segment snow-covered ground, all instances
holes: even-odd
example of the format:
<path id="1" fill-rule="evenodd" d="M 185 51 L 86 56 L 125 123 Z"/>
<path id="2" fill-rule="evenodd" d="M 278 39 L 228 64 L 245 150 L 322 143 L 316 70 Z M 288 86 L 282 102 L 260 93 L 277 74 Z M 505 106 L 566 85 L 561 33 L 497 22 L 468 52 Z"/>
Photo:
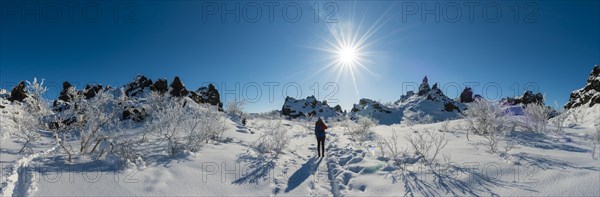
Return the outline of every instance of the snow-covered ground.
<path id="1" fill-rule="evenodd" d="M 600 196 L 600 160 L 592 158 L 590 144 L 583 136 L 593 129 L 591 124 L 573 124 L 562 134 L 549 134 L 529 132 L 514 132 L 510 135 L 515 139 L 516 146 L 505 155 L 490 153 L 483 137 L 471 134 L 467 141 L 464 120 L 452 120 L 447 124 L 448 132 L 442 132 L 445 123 L 421 124 L 411 126 L 397 125 L 381 125 L 373 128 L 374 133 L 389 138 L 394 131 L 401 135 L 399 141 L 400 149 L 412 154 L 405 136 L 427 130 L 446 135 L 449 144 L 441 151 L 436 167 L 426 166 L 419 162 L 394 163 L 383 158 L 377 141 L 368 141 L 363 144 L 351 141 L 343 124 L 330 122 L 326 144 L 326 157 L 316 158 L 316 142 L 312 128 L 313 123 L 308 121 L 276 119 L 257 116 L 248 118 L 246 127 L 235 116 L 226 122 L 229 128 L 224 134 L 227 141 L 207 144 L 199 152 L 159 157 L 148 157 L 142 162 L 126 167 L 104 160 L 79 159 L 71 163 L 66 162 L 63 154 L 58 153 L 48 136 L 43 137 L 49 141 L 34 148 L 35 154 L 18 154 L 19 145 L 7 137 L 2 139 L 1 163 L 2 167 L 2 195 L 65 196 L 263 196 L 269 195 L 316 196 L 457 196 Z M 292 140 L 284 151 L 277 156 L 257 152 L 252 146 L 267 124 L 273 121 L 281 121 Z"/>

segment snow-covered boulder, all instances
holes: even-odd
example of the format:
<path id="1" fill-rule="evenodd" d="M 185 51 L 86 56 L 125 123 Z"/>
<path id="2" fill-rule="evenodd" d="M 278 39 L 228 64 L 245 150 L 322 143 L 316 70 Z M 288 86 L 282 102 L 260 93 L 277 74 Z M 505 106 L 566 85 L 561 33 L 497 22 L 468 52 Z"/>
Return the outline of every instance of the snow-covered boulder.
<path id="1" fill-rule="evenodd" d="M 185 86 L 178 76 L 175 76 L 174 80 L 173 81 L 170 86 L 170 90 L 169 92 L 172 96 L 176 97 L 180 97 L 187 96 L 189 92 L 186 88 Z"/>
<path id="2" fill-rule="evenodd" d="M 158 79 L 152 86 L 151 84 L 150 88 L 153 92 L 154 91 L 158 92 L 162 94 L 167 92 L 169 88 L 167 79 L 163 78 L 160 78 L 162 79 Z"/>
<path id="3" fill-rule="evenodd" d="M 280 114 L 291 118 L 308 117 L 321 117 L 328 118 L 338 116 L 342 114 L 341 107 L 337 106 L 333 108 L 328 105 L 326 101 L 318 101 L 314 96 L 310 96 L 305 99 L 297 99 L 290 97 L 286 97 L 286 98 Z"/>
<path id="4" fill-rule="evenodd" d="M 588 107 L 592 107 L 596 104 L 600 104 L 600 68 L 596 64 L 588 78 L 585 87 L 577 90 L 573 91 L 570 95 L 569 101 L 567 103 L 563 108 L 568 109 L 576 108 L 580 106 L 587 105 Z"/>
<path id="5" fill-rule="evenodd" d="M 544 98 L 542 93 L 534 93 L 531 91 L 525 91 L 523 95 L 521 96 L 515 97 L 511 97 L 503 98 L 502 101 L 503 102 L 510 105 L 520 105 L 518 104 L 526 105 L 534 103 L 544 105 Z"/>
<path id="6" fill-rule="evenodd" d="M 193 91 L 189 93 L 189 97 L 197 103 L 201 104 L 202 103 L 206 103 L 210 104 L 214 106 L 218 106 L 218 108 L 221 112 L 223 109 L 223 104 L 220 100 L 220 95 L 218 91 L 213 84 L 209 84 L 208 87 L 199 87 L 197 91 Z"/>
<path id="7" fill-rule="evenodd" d="M 142 75 L 139 75 L 134 79 L 135 80 L 124 86 L 124 88 L 126 95 L 130 97 L 142 95 L 148 92 L 153 84 L 152 80 Z"/>
<path id="8" fill-rule="evenodd" d="M 25 81 L 21 81 L 20 83 L 15 86 L 12 90 L 10 95 L 8 98 L 9 101 L 17 101 L 21 102 L 26 98 L 28 97 L 27 94 L 26 88 Z"/>
<path id="9" fill-rule="evenodd" d="M 437 83 L 430 87 L 428 82 L 428 78 L 425 76 L 416 95 L 413 91 L 409 91 L 393 104 L 385 105 L 369 99 L 360 99 L 359 104 L 355 104 L 351 112 L 351 117 L 362 116 L 367 116 L 378 120 L 380 124 L 384 124 L 389 125 L 399 123 L 403 120 L 420 121 L 425 118 L 430 119 L 430 121 L 442 121 L 448 119 L 455 119 L 460 117 L 460 112 L 466 108 L 465 104 L 449 98 L 443 94 Z"/>
<path id="10" fill-rule="evenodd" d="M 465 87 L 465 88 L 461 94 L 460 95 L 460 102 L 463 103 L 469 103 L 474 101 L 473 92 L 471 87 Z"/>
<path id="11" fill-rule="evenodd" d="M 94 97 L 99 91 L 103 89 L 103 86 L 100 84 L 88 84 L 84 89 L 82 92 L 86 99 L 89 99 Z"/>

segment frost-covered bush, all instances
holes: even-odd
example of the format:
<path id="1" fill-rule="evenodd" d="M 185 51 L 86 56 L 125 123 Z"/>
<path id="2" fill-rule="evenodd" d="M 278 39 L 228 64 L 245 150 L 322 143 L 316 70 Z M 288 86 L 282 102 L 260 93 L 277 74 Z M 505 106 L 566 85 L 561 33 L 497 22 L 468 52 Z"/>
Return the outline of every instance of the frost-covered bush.
<path id="1" fill-rule="evenodd" d="M 422 110 L 421 112 L 420 110 L 409 116 L 406 116 L 402 117 L 402 124 L 406 125 L 407 126 L 412 126 L 418 124 L 430 124 L 435 122 L 434 117 L 428 114 L 425 114 Z"/>
<path id="2" fill-rule="evenodd" d="M 58 128 L 54 130 L 54 134 L 63 151 L 68 155 L 68 161 L 70 162 L 73 156 L 77 153 L 81 155 L 90 154 L 100 156 L 98 149 L 101 144 L 113 139 L 123 131 L 124 126 L 119 116 L 122 109 L 120 105 L 125 99 L 124 94 L 120 97 L 115 97 L 110 91 L 104 90 L 99 90 L 94 97 L 87 99 L 82 94 L 75 94 L 71 101 L 71 107 L 57 115 L 56 122 Z"/>
<path id="3" fill-rule="evenodd" d="M 556 128 L 555 132 L 558 134 L 564 133 L 563 132 L 567 118 L 569 117 L 569 111 L 567 110 L 563 110 L 558 112 L 558 115 L 553 118 L 552 118 L 551 122 L 554 127 L 556 127 Z"/>
<path id="4" fill-rule="evenodd" d="M 483 136 L 487 140 L 487 144 L 493 153 L 497 152 L 497 147 L 500 141 L 504 139 L 513 129 L 514 131 L 515 124 L 511 117 L 506 114 L 498 104 L 491 103 L 482 99 L 477 100 L 468 104 L 468 109 L 463 113 L 468 126 L 467 131 L 467 140 L 470 131 Z"/>
<path id="5" fill-rule="evenodd" d="M 388 152 L 389 158 L 396 161 L 399 159 L 402 154 L 402 151 L 400 145 L 400 135 L 396 130 L 392 130 L 392 134 L 391 136 L 386 138 L 381 136 L 377 137 L 379 138 L 379 145 L 382 155 L 382 157 L 386 157 L 384 153 Z"/>
<path id="6" fill-rule="evenodd" d="M 578 124 L 583 122 L 585 115 L 584 111 L 580 108 L 579 109 L 575 109 L 570 111 L 570 114 L 573 120 L 573 122 Z"/>
<path id="7" fill-rule="evenodd" d="M 370 140 L 374 138 L 374 132 L 372 131 L 372 127 L 376 126 L 378 124 L 377 120 L 369 118 L 369 117 L 362 116 L 358 116 L 358 117 L 355 123 L 353 122 L 348 122 L 346 128 L 347 130 L 347 134 L 350 135 L 350 136 L 352 140 L 361 144 L 366 141 Z"/>
<path id="8" fill-rule="evenodd" d="M 146 127 L 147 132 L 166 145 L 169 153 L 174 156 L 181 151 L 186 150 L 194 152 L 200 149 L 202 145 L 209 142 L 209 140 L 220 140 L 226 129 L 224 114 L 220 112 L 213 106 L 206 104 L 200 105 L 186 98 L 172 97 L 166 94 L 151 93 L 148 98 L 148 104 L 151 110 L 151 119 L 147 122 Z"/>
<path id="9" fill-rule="evenodd" d="M 417 156 L 421 158 L 426 165 L 430 165 L 435 163 L 437 157 L 442 149 L 447 145 L 448 141 L 446 140 L 445 133 L 429 131 L 430 130 L 426 130 L 422 132 L 414 132 L 413 134 L 409 134 L 405 137 L 408 141 L 413 150 Z"/>
<path id="10" fill-rule="evenodd" d="M 589 135 L 588 133 L 588 137 L 591 142 L 592 154 L 592 158 L 595 158 L 598 153 L 598 151 L 600 144 L 600 121 L 597 121 L 594 125 L 594 131 L 592 131 Z"/>
<path id="11" fill-rule="evenodd" d="M 43 94 L 48 90 L 44 85 L 44 80 L 38 81 L 35 77 L 33 82 L 27 81 L 27 90 L 28 96 L 16 107 L 20 110 L 11 114 L 14 123 L 13 130 L 9 136 L 23 142 L 22 148 L 19 151 L 19 153 L 26 152 L 33 152 L 31 147 L 33 143 L 37 141 L 41 138 L 40 134 L 40 130 L 46 128 L 42 118 L 43 117 L 51 113 L 48 104 L 43 97 Z"/>
<path id="12" fill-rule="evenodd" d="M 287 130 L 283 126 L 280 120 L 274 121 L 269 121 L 264 125 L 262 127 L 262 132 L 257 140 L 254 142 L 253 147 L 258 151 L 262 153 L 274 153 L 276 156 L 282 152 L 289 144 L 291 139 L 288 135 Z"/>
<path id="13" fill-rule="evenodd" d="M 449 125 L 450 121 L 448 120 L 446 120 L 442 122 L 439 130 L 441 132 L 451 132 L 450 127 L 449 129 Z"/>
<path id="14" fill-rule="evenodd" d="M 550 117 L 550 115 L 547 109 L 544 105 L 535 103 L 532 103 L 525 106 L 524 113 L 525 114 L 524 121 L 524 128 L 529 131 L 534 132 L 546 132 L 547 130 L 548 121 Z"/>
<path id="15" fill-rule="evenodd" d="M 237 100 L 231 100 L 233 101 L 229 101 L 226 106 L 226 111 L 229 113 L 238 115 L 242 115 L 244 108 L 246 104 L 245 100 L 235 101 Z"/>

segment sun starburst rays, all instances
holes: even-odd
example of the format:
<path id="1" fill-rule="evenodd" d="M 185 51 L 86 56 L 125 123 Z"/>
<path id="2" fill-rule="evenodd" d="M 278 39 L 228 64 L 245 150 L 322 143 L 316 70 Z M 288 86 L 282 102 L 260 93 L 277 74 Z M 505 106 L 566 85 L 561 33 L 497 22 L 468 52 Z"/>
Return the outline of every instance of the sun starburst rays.
<path id="1" fill-rule="evenodd" d="M 327 79 L 334 79 L 339 84 L 351 82 L 357 98 L 360 94 L 358 87 L 359 80 L 366 74 L 376 77 L 380 76 L 373 71 L 375 64 L 374 60 L 377 54 L 374 50 L 376 42 L 380 42 L 383 38 L 376 36 L 383 26 L 390 21 L 392 17 L 388 16 L 391 7 L 372 23 L 363 15 L 357 23 L 354 23 L 351 17 L 337 23 L 328 24 L 327 29 L 327 34 L 318 34 L 322 42 L 320 47 L 311 46 L 311 48 L 324 52 L 325 55 L 322 60 L 324 62 L 317 72 L 312 73 L 309 78 L 313 77 L 317 75 Z M 373 24 L 363 29 L 363 24 Z M 350 16 L 354 15 L 351 12 Z"/>

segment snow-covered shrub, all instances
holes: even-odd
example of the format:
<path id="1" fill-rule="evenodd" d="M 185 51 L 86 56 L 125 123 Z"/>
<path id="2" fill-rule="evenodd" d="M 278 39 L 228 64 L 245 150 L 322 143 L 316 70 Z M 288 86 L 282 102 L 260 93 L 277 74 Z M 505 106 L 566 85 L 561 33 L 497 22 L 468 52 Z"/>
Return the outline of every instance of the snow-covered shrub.
<path id="1" fill-rule="evenodd" d="M 470 131 L 483 136 L 487 140 L 487 144 L 489 145 L 491 152 L 495 153 L 497 151 L 497 147 L 500 141 L 505 138 L 508 133 L 514 130 L 515 125 L 511 117 L 506 115 L 499 105 L 488 102 L 482 99 L 477 100 L 468 104 L 468 108 L 464 114 L 468 126 L 467 133 L 467 140 Z"/>
<path id="2" fill-rule="evenodd" d="M 186 150 L 194 152 L 198 150 L 202 145 L 210 140 L 220 140 L 226 128 L 224 115 L 218 111 L 215 107 L 207 104 L 200 105 L 185 98 L 172 97 L 166 94 L 162 95 L 157 93 L 150 93 L 147 104 L 151 106 L 151 120 L 146 123 L 146 131 L 152 134 L 160 141 L 165 143 L 170 154 L 175 155 L 181 151 Z"/>
<path id="3" fill-rule="evenodd" d="M 563 111 L 559 111 L 557 116 L 554 117 L 551 122 L 554 127 L 556 127 L 555 133 L 559 134 L 563 133 L 564 127 L 564 126 L 569 115 L 569 111 L 567 110 L 561 110 Z"/>
<path id="4" fill-rule="evenodd" d="M 29 96 L 23 100 L 19 107 L 21 110 L 12 114 L 12 119 L 14 123 L 14 131 L 10 133 L 10 136 L 18 140 L 23 142 L 23 146 L 19 151 L 19 153 L 25 152 L 33 152 L 30 145 L 40 139 L 40 130 L 46 128 L 42 118 L 43 117 L 51 113 L 48 104 L 43 97 L 43 95 L 47 90 L 47 88 L 43 86 L 44 80 L 38 82 L 36 78 L 31 82 L 27 80 L 27 92 Z"/>
<path id="5" fill-rule="evenodd" d="M 435 122 L 434 117 L 428 114 L 425 114 L 422 110 L 421 112 L 420 110 L 409 116 L 406 116 L 402 117 L 402 123 L 407 126 L 412 126 L 416 124 L 428 124 L 433 123 Z"/>
<path id="6" fill-rule="evenodd" d="M 378 124 L 376 119 L 372 119 L 368 117 L 362 116 L 358 116 L 358 118 L 355 123 L 353 122 L 349 122 L 346 127 L 347 131 L 347 134 L 350 135 L 350 136 L 352 140 L 361 144 L 366 141 L 370 140 L 374 138 L 374 132 L 372 131 L 372 127 L 376 126 Z"/>
<path id="7" fill-rule="evenodd" d="M 570 114 L 572 117 L 574 123 L 582 123 L 585 116 L 585 115 L 584 111 L 580 109 L 576 109 L 571 111 Z"/>
<path id="8" fill-rule="evenodd" d="M 111 139 L 113 136 L 123 130 L 123 125 L 119 117 L 120 113 L 122 112 L 119 103 L 120 100 L 108 91 L 100 90 L 93 98 L 82 100 L 78 104 L 78 115 L 79 115 L 78 119 L 81 124 L 80 137 L 81 144 L 80 151 L 81 154 L 85 154 L 89 151 L 94 154 L 100 142 Z"/>
<path id="9" fill-rule="evenodd" d="M 69 163 L 75 153 L 79 153 L 80 155 L 93 154 L 98 154 L 97 150 L 101 143 L 111 140 L 123 130 L 124 126 L 119 117 L 121 110 L 120 102 L 121 104 L 125 96 L 115 97 L 111 92 L 104 90 L 99 90 L 94 97 L 87 99 L 82 94 L 72 94 L 75 95 L 71 102 L 71 107 L 60 113 L 56 119 L 57 128 L 54 132 L 55 137 L 63 150 L 68 156 Z M 73 144 L 75 136 L 78 136 L 78 152 Z"/>
<path id="10" fill-rule="evenodd" d="M 446 146 L 448 142 L 445 137 L 445 133 L 435 132 L 427 130 L 421 132 L 414 132 L 413 134 L 409 134 L 405 137 L 408 141 L 413 150 L 418 157 L 420 157 L 425 164 L 428 165 L 434 164 L 438 155 L 442 149 Z"/>
<path id="11" fill-rule="evenodd" d="M 392 134 L 390 137 L 386 138 L 379 136 L 379 145 L 382 155 L 382 157 L 385 157 L 386 150 L 389 154 L 389 158 L 396 161 L 399 159 L 402 154 L 402 152 L 400 148 L 400 134 L 394 129 L 393 131 L 392 129 Z"/>
<path id="12" fill-rule="evenodd" d="M 258 151 L 262 153 L 274 153 L 276 157 L 279 154 L 289 145 L 291 139 L 288 135 L 287 130 L 283 126 L 280 120 L 274 121 L 269 121 L 263 126 L 263 130 L 258 139 L 254 142 L 253 147 Z"/>
<path id="13" fill-rule="evenodd" d="M 226 111 L 229 113 L 238 115 L 242 115 L 244 108 L 246 104 L 245 100 L 235 101 L 237 100 L 231 100 L 233 101 L 229 101 L 226 106 Z"/>
<path id="14" fill-rule="evenodd" d="M 21 112 L 23 113 L 16 113 L 12 114 L 12 118 L 14 122 L 14 131 L 10 133 L 10 136 L 15 139 L 22 141 L 23 145 L 19 151 L 19 153 L 25 152 L 32 153 L 31 144 L 39 140 L 41 136 L 40 135 L 39 130 L 40 128 L 38 123 L 37 125 L 37 117 L 31 114 L 26 111 Z"/>
<path id="15" fill-rule="evenodd" d="M 588 134 L 588 137 L 591 142 L 592 156 L 592 158 L 595 158 L 599 148 L 600 144 L 600 121 L 597 121 L 594 125 L 594 131 L 591 132 L 591 134 Z"/>
<path id="16" fill-rule="evenodd" d="M 546 130 L 549 118 L 549 114 L 546 107 L 544 105 L 535 103 L 531 103 L 526 106 L 524 110 L 525 115 L 524 120 L 524 128 L 532 132 L 546 132 Z"/>
<path id="17" fill-rule="evenodd" d="M 140 156 L 140 152 L 138 149 L 140 142 L 133 138 L 123 137 L 125 138 L 118 138 L 113 141 L 115 142 L 110 145 L 114 146 L 112 148 L 112 153 L 113 153 L 118 156 L 118 158 L 122 159 L 124 161 L 133 161 Z"/>
<path id="18" fill-rule="evenodd" d="M 442 122 L 441 125 L 440 129 L 438 130 L 441 132 L 450 132 L 449 123 L 451 122 L 448 120 L 446 120 Z"/>

